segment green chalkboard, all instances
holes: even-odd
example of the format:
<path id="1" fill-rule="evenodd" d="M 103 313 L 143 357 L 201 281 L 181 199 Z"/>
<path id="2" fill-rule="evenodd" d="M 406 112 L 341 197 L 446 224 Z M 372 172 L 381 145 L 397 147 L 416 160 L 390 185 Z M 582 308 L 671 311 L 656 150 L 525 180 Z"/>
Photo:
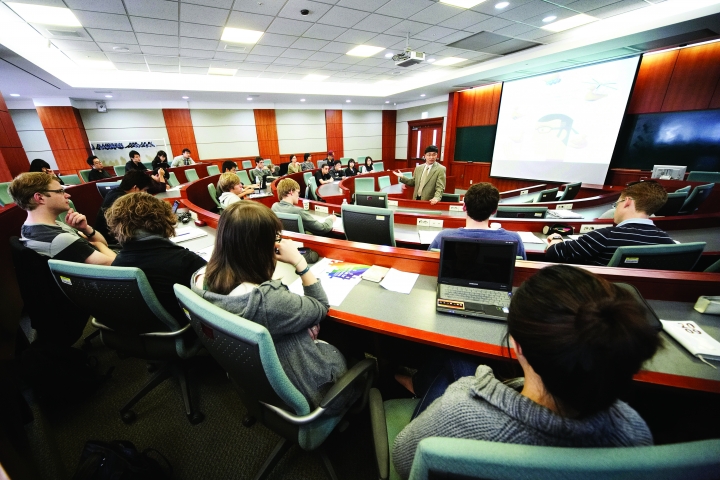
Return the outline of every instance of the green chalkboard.
<path id="1" fill-rule="evenodd" d="M 495 139 L 496 135 L 497 125 L 489 125 L 485 126 L 462 127 L 456 129 L 456 143 L 454 160 L 468 162 L 491 162 L 492 160 Z"/>

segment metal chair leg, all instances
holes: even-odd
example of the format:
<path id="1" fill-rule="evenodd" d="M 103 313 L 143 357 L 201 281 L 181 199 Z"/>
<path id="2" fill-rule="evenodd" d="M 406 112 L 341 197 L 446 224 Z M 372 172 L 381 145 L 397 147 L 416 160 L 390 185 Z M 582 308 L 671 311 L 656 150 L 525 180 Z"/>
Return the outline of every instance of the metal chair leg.
<path id="1" fill-rule="evenodd" d="M 148 381 L 120 410 L 121 417 L 125 423 L 130 423 L 134 421 L 136 417 L 135 413 L 131 410 L 134 405 L 148 393 L 161 383 L 172 375 L 172 370 L 170 364 L 164 364 Z"/>
<path id="2" fill-rule="evenodd" d="M 335 472 L 332 464 L 324 448 L 318 448 L 318 452 L 322 460 L 324 468 L 326 472 L 331 480 L 339 480 Z"/>
<path id="3" fill-rule="evenodd" d="M 173 366 L 173 372 L 178 379 L 180 384 L 185 408 L 186 415 L 191 424 L 196 425 L 204 420 L 204 415 L 195 408 L 193 408 L 193 404 L 190 392 L 188 373 L 187 369 L 183 366 Z"/>
<path id="4" fill-rule="evenodd" d="M 292 445 L 288 440 L 283 438 L 276 446 L 274 450 L 266 460 L 254 478 L 254 480 L 265 480 L 280 460 L 285 453 L 289 450 Z"/>

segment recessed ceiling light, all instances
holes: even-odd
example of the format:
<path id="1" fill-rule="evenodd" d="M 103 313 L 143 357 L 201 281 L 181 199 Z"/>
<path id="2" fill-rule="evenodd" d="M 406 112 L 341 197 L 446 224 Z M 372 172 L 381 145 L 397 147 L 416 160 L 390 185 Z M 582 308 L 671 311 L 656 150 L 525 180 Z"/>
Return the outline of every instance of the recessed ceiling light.
<path id="1" fill-rule="evenodd" d="M 105 98 L 113 98 L 113 96 L 111 95 L 105 95 Z"/>
<path id="2" fill-rule="evenodd" d="M 301 102 L 305 102 L 307 100 L 303 98 L 304 99 L 300 99 Z"/>
<path id="3" fill-rule="evenodd" d="M 237 69 L 226 68 L 210 67 L 208 71 L 208 74 L 212 75 L 216 75 L 233 76 L 237 73 Z"/>
<path id="4" fill-rule="evenodd" d="M 74 27 L 82 27 L 81 23 L 77 19 L 70 9 L 66 8 L 10 2 L 6 4 L 11 8 L 28 23 L 37 23 L 47 25 L 52 25 Z"/>
<path id="5" fill-rule="evenodd" d="M 309 74 L 304 77 L 304 80 L 309 81 L 320 81 L 324 80 L 328 78 L 328 76 L 326 75 Z"/>
<path id="6" fill-rule="evenodd" d="M 542 19 L 542 22 L 547 23 L 551 22 L 557 19 L 557 16 L 553 15 L 549 16 L 548 16 Z"/>
<path id="7" fill-rule="evenodd" d="M 392 104 L 396 106 L 398 104 L 394 103 Z"/>
<path id="8" fill-rule="evenodd" d="M 426 61 L 429 63 L 433 63 L 437 60 L 435 58 L 431 58 Z"/>
<path id="9" fill-rule="evenodd" d="M 385 101 L 386 105 L 387 104 L 391 103 L 389 101 Z"/>
<path id="10" fill-rule="evenodd" d="M 347 98 L 346 103 L 351 103 L 351 101 L 352 100 L 348 99 Z"/>
<path id="11" fill-rule="evenodd" d="M 264 33 L 265 32 L 250 30 L 236 28 L 226 27 L 223 31 L 221 39 L 223 41 L 232 43 L 253 44 L 257 42 Z"/>
<path id="12" fill-rule="evenodd" d="M 446 66 L 448 66 L 463 62 L 467 60 L 467 59 L 462 58 L 458 57 L 449 57 L 435 62 L 435 65 Z"/>
<path id="13" fill-rule="evenodd" d="M 181 98 L 186 100 L 190 98 L 187 96 L 181 96 L 183 97 Z"/>
<path id="14" fill-rule="evenodd" d="M 87 60 L 83 61 L 76 62 L 80 65 L 89 68 L 93 69 L 110 70 L 115 70 L 116 68 L 114 64 L 110 61 L 94 60 Z"/>
<path id="15" fill-rule="evenodd" d="M 426 96 L 426 94 L 422 94 L 419 96 L 424 97 Z"/>
<path id="16" fill-rule="evenodd" d="M 580 14 L 564 19 L 558 21 L 541 27 L 543 29 L 555 32 L 559 32 L 587 24 L 598 20 L 597 18 L 587 15 L 583 14 Z"/>
<path id="17" fill-rule="evenodd" d="M 506 8 L 509 4 L 510 3 L 505 1 L 497 4 L 495 6 L 496 9 L 502 9 Z"/>
<path id="18" fill-rule="evenodd" d="M 364 57 L 369 57 L 376 54 L 385 49 L 384 47 L 377 47 L 366 45 L 359 45 L 347 52 L 347 55 L 353 56 Z"/>
<path id="19" fill-rule="evenodd" d="M 251 97 L 247 97 L 248 102 L 249 101 L 252 101 L 254 99 Z"/>
<path id="20" fill-rule="evenodd" d="M 462 8 L 470 8 L 474 6 L 484 2 L 486 0 L 440 0 L 440 2 L 450 5 L 455 6 Z"/>
<path id="21" fill-rule="evenodd" d="M 128 47 L 124 47 L 117 46 L 112 48 L 114 49 L 112 50 L 119 52 L 129 52 L 130 49 Z"/>
<path id="22" fill-rule="evenodd" d="M 14 97 L 18 97 L 21 95 L 19 94 L 10 94 L 10 96 Z"/>
<path id="23" fill-rule="evenodd" d="M 385 54 L 385 58 L 391 58 L 393 57 L 393 53 L 390 52 L 390 53 Z"/>

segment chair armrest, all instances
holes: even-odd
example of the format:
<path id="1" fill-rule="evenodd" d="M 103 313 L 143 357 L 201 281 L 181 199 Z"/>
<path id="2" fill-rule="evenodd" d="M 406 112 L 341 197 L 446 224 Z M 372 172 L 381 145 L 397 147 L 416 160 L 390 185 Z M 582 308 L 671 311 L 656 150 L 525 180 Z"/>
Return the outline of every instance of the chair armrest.
<path id="1" fill-rule="evenodd" d="M 366 402 L 369 386 L 372 382 L 372 375 L 375 365 L 374 361 L 370 359 L 365 359 L 355 365 L 333 385 L 325 395 L 320 404 L 321 408 L 327 409 L 329 405 L 345 392 L 349 388 L 358 381 L 363 379 L 362 377 L 367 374 L 369 378 L 365 378 L 366 382 L 366 387 L 363 392 L 362 407 Z"/>
<path id="2" fill-rule="evenodd" d="M 139 336 L 164 337 L 172 337 L 176 336 L 181 335 L 189 329 L 191 326 L 189 323 L 183 327 L 179 330 L 175 331 L 163 332 L 153 332 L 143 333 Z M 102 324 L 93 317 L 91 320 L 91 324 L 95 327 L 104 330 L 110 331 L 114 331 L 113 329 Z"/>
<path id="3" fill-rule="evenodd" d="M 378 389 L 372 388 L 369 393 L 369 406 L 375 456 L 378 478 L 381 480 L 387 480 L 389 477 L 389 469 L 390 455 L 386 420 L 382 396 Z"/>

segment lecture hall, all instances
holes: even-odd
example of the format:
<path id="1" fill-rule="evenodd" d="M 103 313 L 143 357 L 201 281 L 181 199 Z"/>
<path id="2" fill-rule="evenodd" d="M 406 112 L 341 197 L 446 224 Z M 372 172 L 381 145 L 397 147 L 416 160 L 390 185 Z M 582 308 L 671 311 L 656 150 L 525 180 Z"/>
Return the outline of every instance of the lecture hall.
<path id="1" fill-rule="evenodd" d="M 720 0 L 0 0 L 0 479 L 440 479 L 720 479 L 720 76 Z"/>

